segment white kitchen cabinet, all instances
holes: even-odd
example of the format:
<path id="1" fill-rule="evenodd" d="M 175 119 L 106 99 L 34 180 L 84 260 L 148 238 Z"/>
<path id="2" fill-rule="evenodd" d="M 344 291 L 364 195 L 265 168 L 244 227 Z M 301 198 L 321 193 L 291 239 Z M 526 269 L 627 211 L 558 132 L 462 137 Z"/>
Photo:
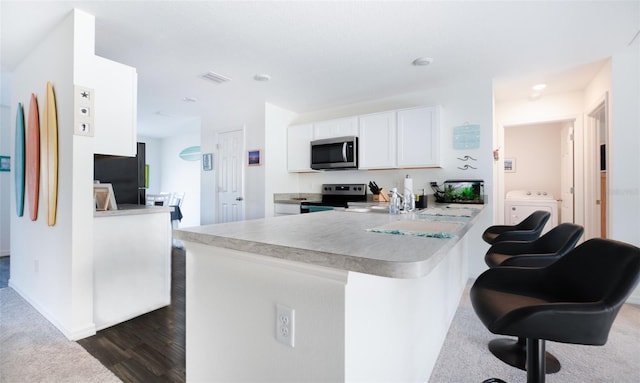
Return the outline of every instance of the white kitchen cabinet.
<path id="1" fill-rule="evenodd" d="M 310 143 L 313 138 L 313 124 L 302 124 L 300 125 L 293 125 L 288 127 L 287 144 L 287 167 L 289 172 L 309 172 L 313 170 L 310 167 L 310 159 L 311 155 L 310 148 Z"/>
<path id="2" fill-rule="evenodd" d="M 396 167 L 396 112 L 393 111 L 364 115 L 359 117 L 359 169 L 377 169 L 392 168 Z"/>
<path id="3" fill-rule="evenodd" d="M 137 73 L 135 68 L 112 61 L 95 55 L 94 66 L 95 71 L 93 81 L 90 87 L 94 89 L 94 153 L 101 154 L 125 156 L 135 156 L 137 147 Z"/>
<path id="4" fill-rule="evenodd" d="M 379 169 L 440 167 L 440 107 L 417 107 L 419 108 L 402 109 L 300 125 L 290 126 L 288 132 L 288 171 L 293 172 L 310 172 L 310 141 L 325 138 L 355 135 L 359 138 L 358 144 L 359 170 Z"/>
<path id="5" fill-rule="evenodd" d="M 439 121 L 440 115 L 438 107 L 422 107 L 397 111 L 397 167 L 403 168 L 436 166 L 440 166 L 440 125 Z"/>
<path id="6" fill-rule="evenodd" d="M 313 124 L 313 139 L 318 139 L 348 136 L 358 136 L 358 117 L 349 117 L 347 118 L 343 118 L 318 122 Z"/>

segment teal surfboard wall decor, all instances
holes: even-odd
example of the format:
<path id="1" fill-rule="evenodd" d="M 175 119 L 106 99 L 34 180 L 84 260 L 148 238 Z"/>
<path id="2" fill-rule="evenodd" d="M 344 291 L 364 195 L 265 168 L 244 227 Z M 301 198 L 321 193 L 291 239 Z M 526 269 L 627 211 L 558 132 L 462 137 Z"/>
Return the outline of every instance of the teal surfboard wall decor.
<path id="1" fill-rule="evenodd" d="M 200 152 L 200 146 L 192 146 L 187 148 L 186 148 L 179 153 L 179 157 L 184 160 L 187 161 L 196 161 L 200 160 L 201 153 Z"/>
<path id="2" fill-rule="evenodd" d="M 24 212 L 25 180 L 25 125 L 24 112 L 22 103 L 19 103 L 17 108 L 15 132 L 15 150 L 14 161 L 16 204 L 16 212 L 18 217 L 22 217 Z"/>

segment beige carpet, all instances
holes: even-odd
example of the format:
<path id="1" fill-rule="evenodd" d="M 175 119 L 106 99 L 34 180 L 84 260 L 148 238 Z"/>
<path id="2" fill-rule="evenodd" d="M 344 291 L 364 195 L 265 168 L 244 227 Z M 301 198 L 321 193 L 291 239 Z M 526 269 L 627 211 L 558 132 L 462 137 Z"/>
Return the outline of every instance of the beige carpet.
<path id="1" fill-rule="evenodd" d="M 53 383 L 66 382 L 90 383 L 107 382 L 120 382 L 120 380 L 75 342 L 70 341 L 18 294 L 12 288 L 1 288 L 0 293 L 0 382 L 5 383 L 49 382 Z"/>
<path id="2" fill-rule="evenodd" d="M 640 307 L 626 304 L 622 307 L 611 329 L 607 343 L 603 346 L 587 346 L 547 342 L 546 349 L 557 357 L 561 364 L 561 369 L 558 373 L 546 375 L 546 383 L 640 383 Z M 493 356 L 487 347 L 489 341 L 496 338 L 510 338 L 492 334 L 488 331 L 474 313 L 469 297 L 470 283 L 466 288 L 429 382 L 433 383 L 468 382 L 479 383 L 488 378 L 499 378 L 511 383 L 526 383 L 526 372 L 512 367 L 502 362 Z"/>

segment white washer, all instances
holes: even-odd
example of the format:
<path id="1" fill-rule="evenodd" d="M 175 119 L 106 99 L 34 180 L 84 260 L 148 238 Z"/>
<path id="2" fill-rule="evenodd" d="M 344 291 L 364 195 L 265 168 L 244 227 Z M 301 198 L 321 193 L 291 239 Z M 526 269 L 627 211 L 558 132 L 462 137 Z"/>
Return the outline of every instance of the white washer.
<path id="1" fill-rule="evenodd" d="M 558 201 L 553 198 L 553 194 L 545 191 L 529 190 L 514 190 L 507 192 L 505 199 L 505 225 L 515 225 L 519 223 L 535 211 L 539 210 L 548 211 L 551 215 L 547 223 L 543 229 L 542 234 L 547 232 L 558 224 Z"/>

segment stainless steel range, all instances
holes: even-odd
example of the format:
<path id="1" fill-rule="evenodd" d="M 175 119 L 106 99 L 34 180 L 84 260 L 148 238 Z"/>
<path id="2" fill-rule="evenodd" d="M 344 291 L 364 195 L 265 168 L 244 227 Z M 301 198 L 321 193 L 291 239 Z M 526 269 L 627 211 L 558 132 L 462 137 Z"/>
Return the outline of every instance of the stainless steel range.
<path id="1" fill-rule="evenodd" d="M 322 184 L 322 197 L 321 201 L 307 201 L 301 202 L 300 209 L 301 214 L 326 210 L 331 210 L 335 207 L 349 208 L 348 202 L 367 202 L 367 197 L 366 193 L 367 188 L 366 184 Z"/>

